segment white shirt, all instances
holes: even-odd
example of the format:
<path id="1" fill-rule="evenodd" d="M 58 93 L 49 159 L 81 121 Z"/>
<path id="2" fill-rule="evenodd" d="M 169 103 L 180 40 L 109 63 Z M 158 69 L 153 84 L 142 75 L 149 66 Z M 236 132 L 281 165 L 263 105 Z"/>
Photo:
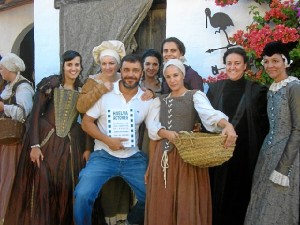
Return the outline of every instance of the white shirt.
<path id="1" fill-rule="evenodd" d="M 207 130 L 211 132 L 219 132 L 223 129 L 217 126 L 218 122 L 222 119 L 224 119 L 228 121 L 228 117 L 222 112 L 213 108 L 209 100 L 204 92 L 198 91 L 193 95 L 193 98 L 194 106 L 201 120 L 201 121 Z"/>
<path id="2" fill-rule="evenodd" d="M 33 104 L 33 99 L 34 91 L 31 85 L 27 83 L 23 83 L 18 86 L 15 96 L 16 98 L 16 103 L 21 106 L 25 109 L 25 116 L 25 120 L 31 111 Z M 4 108 L 4 114 L 8 117 L 21 121 L 23 118 L 23 113 L 21 108 L 15 105 L 6 105 L 5 103 Z M 1 94 L 1 99 L 6 100 L 11 96 L 12 92 L 13 85 L 19 80 L 19 76 L 18 74 L 16 78 L 14 81 L 7 84 Z"/>
<path id="3" fill-rule="evenodd" d="M 154 140 L 159 140 L 160 138 L 157 133 L 161 126 L 158 119 L 159 113 L 159 99 L 153 99 L 146 101 L 141 100 L 141 97 L 144 92 L 139 88 L 137 93 L 131 100 L 127 102 L 123 95 L 120 91 L 119 86 L 119 80 L 113 84 L 113 90 L 103 95 L 86 113 L 90 117 L 97 119 L 97 125 L 99 129 L 102 133 L 107 135 L 107 109 L 134 109 L 135 130 L 136 144 L 138 141 L 138 133 L 140 124 L 145 120 L 146 127 L 152 132 L 149 132 L 149 137 Z M 95 139 L 94 151 L 103 149 L 113 156 L 120 158 L 126 158 L 131 156 L 139 151 L 138 147 L 127 148 L 124 150 L 113 151 L 103 142 L 99 140 Z"/>
<path id="4" fill-rule="evenodd" d="M 201 91 L 197 91 L 193 96 L 194 107 L 196 110 L 204 126 L 208 131 L 217 133 L 222 131 L 222 128 L 221 128 L 217 126 L 218 122 L 222 119 L 224 119 L 228 122 L 228 117 L 222 112 L 213 108 L 210 102 L 205 93 Z M 159 100 L 159 108 L 161 104 Z M 170 93 L 167 97 L 168 98 L 170 97 Z"/>

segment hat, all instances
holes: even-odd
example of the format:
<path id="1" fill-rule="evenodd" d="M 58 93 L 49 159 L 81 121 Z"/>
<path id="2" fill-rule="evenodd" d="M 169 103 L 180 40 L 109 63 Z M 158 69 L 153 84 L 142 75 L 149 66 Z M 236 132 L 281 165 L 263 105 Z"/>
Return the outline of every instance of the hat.
<path id="1" fill-rule="evenodd" d="M 96 63 L 100 65 L 101 63 L 100 61 L 103 56 L 111 56 L 115 58 L 120 65 L 121 60 L 126 54 L 125 48 L 123 43 L 121 41 L 115 40 L 110 40 L 108 41 L 104 41 L 98 46 L 93 48 L 93 56 Z"/>
<path id="2" fill-rule="evenodd" d="M 7 70 L 13 72 L 17 72 L 24 71 L 26 67 L 25 66 L 24 62 L 20 57 L 13 53 L 8 53 L 1 59 L 0 64 L 4 66 Z"/>
<path id="3" fill-rule="evenodd" d="M 173 65 L 180 69 L 180 70 L 183 74 L 184 77 L 186 72 L 185 69 L 185 67 L 181 60 L 177 59 L 171 59 L 167 61 L 164 65 L 163 70 L 163 74 L 164 74 L 166 69 L 168 66 Z"/>

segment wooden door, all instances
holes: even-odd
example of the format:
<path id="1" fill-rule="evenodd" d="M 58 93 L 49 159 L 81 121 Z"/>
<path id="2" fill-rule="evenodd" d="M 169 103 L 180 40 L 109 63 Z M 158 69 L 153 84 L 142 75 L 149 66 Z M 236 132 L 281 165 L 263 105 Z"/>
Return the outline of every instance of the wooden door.
<path id="1" fill-rule="evenodd" d="M 166 4 L 153 4 L 152 8 L 151 8 L 143 22 L 142 22 L 140 26 L 135 34 L 135 38 L 137 42 L 138 46 L 136 52 L 137 53 L 141 53 L 145 50 L 149 48 L 153 48 L 159 51 L 160 51 L 161 42 L 166 38 Z"/>

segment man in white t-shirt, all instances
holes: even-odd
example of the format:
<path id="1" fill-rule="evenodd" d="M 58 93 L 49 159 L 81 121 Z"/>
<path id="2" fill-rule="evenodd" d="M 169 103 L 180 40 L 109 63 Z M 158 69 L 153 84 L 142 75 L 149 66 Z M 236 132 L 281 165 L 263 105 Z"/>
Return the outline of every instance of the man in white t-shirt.
<path id="1" fill-rule="evenodd" d="M 158 99 L 144 101 L 140 99 L 144 92 L 138 86 L 143 70 L 143 64 L 141 58 L 135 55 L 127 55 L 122 59 L 120 71 L 121 71 L 121 79 L 114 84 L 112 91 L 102 96 L 95 104 L 92 108 L 88 110 L 82 121 L 82 127 L 89 135 L 95 139 L 94 151 L 91 155 L 86 167 L 80 172 L 79 181 L 75 189 L 74 217 L 77 225 L 90 225 L 91 221 L 93 204 L 104 183 L 113 177 L 118 176 L 122 177 L 130 186 L 134 192 L 138 201 L 128 215 L 127 220 L 127 224 L 138 224 L 143 223 L 144 215 L 146 188 L 145 189 L 144 177 L 147 167 L 148 161 L 147 156 L 137 148 L 139 126 L 144 121 L 149 131 L 149 135 L 151 139 L 156 140 L 160 139 L 157 133 L 161 126 L 157 119 L 159 112 L 159 103 Z M 93 122 L 97 119 L 97 125 Z"/>

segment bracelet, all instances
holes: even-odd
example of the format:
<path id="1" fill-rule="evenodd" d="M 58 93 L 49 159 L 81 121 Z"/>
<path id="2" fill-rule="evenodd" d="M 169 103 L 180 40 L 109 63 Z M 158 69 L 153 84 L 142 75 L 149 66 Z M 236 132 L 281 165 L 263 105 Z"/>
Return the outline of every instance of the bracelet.
<path id="1" fill-rule="evenodd" d="M 31 146 L 31 148 L 38 148 L 42 147 L 38 144 Z"/>

